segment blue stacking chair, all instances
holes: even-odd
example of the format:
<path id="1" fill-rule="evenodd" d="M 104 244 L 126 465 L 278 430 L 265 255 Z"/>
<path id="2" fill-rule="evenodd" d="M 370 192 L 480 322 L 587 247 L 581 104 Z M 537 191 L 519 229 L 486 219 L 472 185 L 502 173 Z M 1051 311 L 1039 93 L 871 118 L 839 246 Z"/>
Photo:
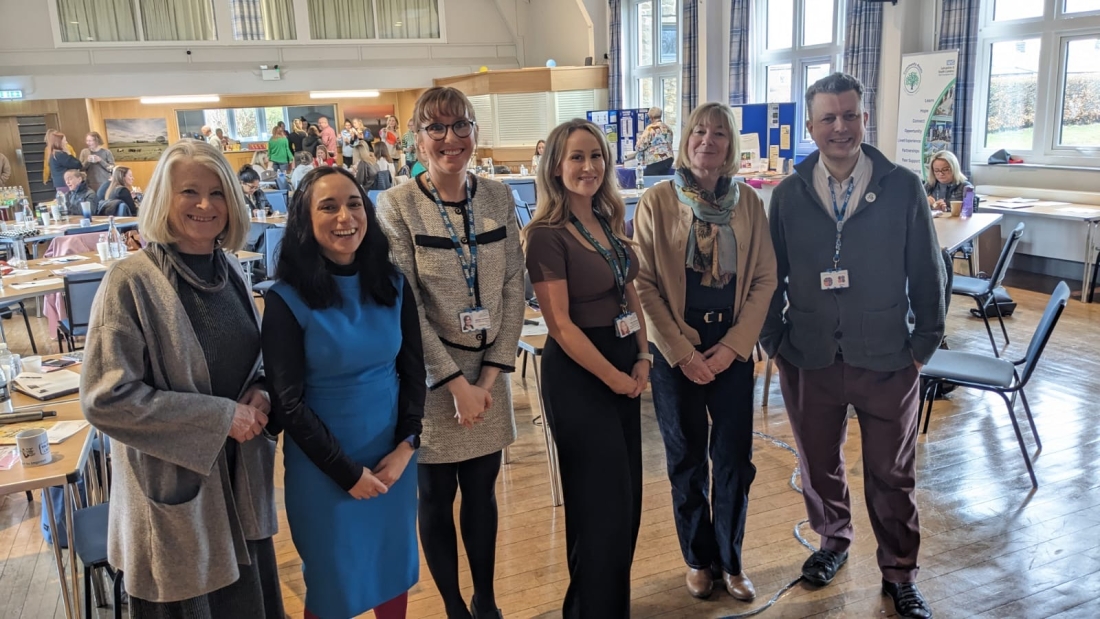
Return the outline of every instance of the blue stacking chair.
<path id="1" fill-rule="evenodd" d="M 382 192 L 383 190 L 376 189 L 368 190 L 368 197 L 372 204 L 377 205 L 378 201 L 378 197 Z"/>
<path id="2" fill-rule="evenodd" d="M 1005 402 L 1033 487 L 1039 487 L 1015 412 L 1015 399 L 1018 394 L 1038 450 L 1043 449 L 1024 390 L 1035 368 L 1068 301 L 1070 294 L 1069 286 L 1063 281 L 1058 284 L 1051 297 L 1034 333 L 1024 358 L 1014 361 L 972 353 L 949 350 L 937 350 L 927 365 L 920 370 L 926 386 L 921 395 L 919 414 L 924 411 L 924 433 L 927 433 L 932 407 L 936 395 L 943 383 L 951 383 L 963 387 L 973 388 L 998 394 Z"/>
<path id="3" fill-rule="evenodd" d="M 669 181 L 673 180 L 674 176 L 670 175 L 657 175 L 653 176 L 643 176 L 643 184 L 644 188 L 648 188 L 658 183 L 665 181 Z"/>
<path id="4" fill-rule="evenodd" d="M 265 196 L 274 212 L 283 213 L 287 213 L 287 193 L 283 191 L 269 191 L 265 192 Z"/>
<path id="5" fill-rule="evenodd" d="M 253 292 L 263 297 L 266 293 L 273 285 L 275 281 L 274 277 L 276 270 L 281 243 L 286 231 L 285 227 L 280 226 L 267 228 L 264 233 L 264 263 L 268 279 L 254 284 L 252 288 Z"/>
<path id="6" fill-rule="evenodd" d="M 512 189 L 512 194 L 515 206 L 515 210 L 518 222 L 521 228 L 525 226 L 530 222 L 532 215 L 528 204 L 520 198 L 519 194 L 516 189 Z"/>
<path id="7" fill-rule="evenodd" d="M 1026 225 L 1021 222 L 1015 228 L 1005 244 L 989 279 L 985 280 L 973 277 L 961 276 L 955 277 L 951 284 L 951 294 L 971 297 L 977 304 L 995 355 L 999 357 L 1002 350 L 998 348 L 993 334 L 988 316 L 990 305 L 995 310 L 1004 337 L 1005 349 L 1009 343 L 1009 336 L 994 291 L 1001 286 L 1007 272 L 1010 263 L 1019 244 Z"/>
<path id="8" fill-rule="evenodd" d="M 64 276 L 64 300 L 67 317 L 59 321 L 57 329 L 59 351 L 63 342 L 67 344 L 70 351 L 76 350 L 76 338 L 86 336 L 90 321 L 92 304 L 106 271 L 93 271 L 73 273 Z"/>

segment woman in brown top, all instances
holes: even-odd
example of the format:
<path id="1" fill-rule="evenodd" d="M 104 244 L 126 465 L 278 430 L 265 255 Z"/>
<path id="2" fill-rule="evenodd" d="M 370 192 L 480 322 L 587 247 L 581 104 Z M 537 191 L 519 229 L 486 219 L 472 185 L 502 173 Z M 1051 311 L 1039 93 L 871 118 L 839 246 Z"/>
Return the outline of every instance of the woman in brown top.
<path id="1" fill-rule="evenodd" d="M 564 602 L 564 618 L 629 618 L 631 566 L 640 523 L 642 482 L 641 473 L 640 395 L 647 385 L 652 356 L 646 353 L 647 337 L 638 297 L 633 285 L 639 263 L 624 230 L 625 205 L 617 189 L 608 145 L 598 126 L 578 118 L 552 130 L 537 175 L 538 208 L 526 229 L 527 267 L 550 334 L 542 356 L 542 387 L 546 418 L 557 444 L 565 503 L 568 565 L 571 579 Z"/>
<path id="2" fill-rule="evenodd" d="M 655 185 L 640 199 L 634 220 L 640 267 L 637 287 L 654 345 L 653 398 L 657 419 L 664 441 L 677 531 L 687 569 L 687 588 L 694 597 L 709 597 L 715 580 L 723 578 L 728 593 L 745 602 L 755 597 L 754 587 L 742 568 L 741 555 L 749 489 L 756 472 L 752 463 L 753 367 L 750 360 L 777 282 L 775 258 L 762 201 L 749 186 L 731 180 L 739 160 L 738 137 L 731 108 L 721 103 L 704 103 L 690 115 L 681 142 L 675 179 Z M 713 491 L 709 480 L 708 435 L 710 456 L 713 461 Z"/>

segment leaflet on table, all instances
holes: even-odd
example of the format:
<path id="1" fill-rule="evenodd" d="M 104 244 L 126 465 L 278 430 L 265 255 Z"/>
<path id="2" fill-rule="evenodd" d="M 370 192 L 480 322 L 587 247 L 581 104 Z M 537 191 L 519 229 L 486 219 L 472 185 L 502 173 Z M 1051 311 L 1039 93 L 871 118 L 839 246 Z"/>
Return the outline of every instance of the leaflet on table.
<path id="1" fill-rule="evenodd" d="M 63 284 L 63 280 L 58 278 L 48 278 L 46 279 L 21 283 L 11 284 L 10 287 L 19 290 L 36 288 L 59 285 Z"/>
<path id="2" fill-rule="evenodd" d="M 525 324 L 522 329 L 521 337 L 529 337 L 549 334 L 548 333 L 548 329 L 544 319 L 540 317 L 536 320 L 534 320 L 535 324 Z"/>
<path id="3" fill-rule="evenodd" d="M 740 146 L 741 160 L 740 167 L 741 171 L 753 171 L 756 169 L 761 152 L 760 147 L 759 135 L 755 133 L 740 134 Z"/>
<path id="4" fill-rule="evenodd" d="M 57 275 L 61 275 L 84 272 L 106 270 L 107 266 L 97 262 L 75 265 L 52 271 L 53 274 Z"/>
<path id="5" fill-rule="evenodd" d="M 44 266 L 58 264 L 63 264 L 80 261 L 88 260 L 88 257 L 80 255 L 67 256 L 59 257 L 47 260 L 43 260 L 38 263 L 40 266 Z"/>

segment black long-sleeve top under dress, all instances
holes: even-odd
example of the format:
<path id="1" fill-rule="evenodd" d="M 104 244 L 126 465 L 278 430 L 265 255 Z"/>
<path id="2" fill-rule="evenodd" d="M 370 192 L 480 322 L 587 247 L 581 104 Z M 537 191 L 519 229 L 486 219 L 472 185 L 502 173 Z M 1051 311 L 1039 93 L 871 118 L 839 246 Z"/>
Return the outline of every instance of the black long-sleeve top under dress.
<path id="1" fill-rule="evenodd" d="M 306 404 L 305 395 L 306 357 L 304 332 L 288 305 L 276 292 L 266 294 L 262 334 L 262 345 L 267 383 L 272 403 L 272 421 L 292 438 L 314 465 L 347 492 L 361 479 L 364 467 L 345 453 L 337 439 L 319 416 Z M 411 436 L 420 436 L 427 388 L 419 316 L 411 288 L 405 278 L 400 320 L 402 343 L 395 361 L 399 380 L 397 421 L 394 439 L 394 447 Z M 344 276 L 357 274 L 357 265 L 337 265 L 326 260 L 326 266 L 333 275 Z"/>

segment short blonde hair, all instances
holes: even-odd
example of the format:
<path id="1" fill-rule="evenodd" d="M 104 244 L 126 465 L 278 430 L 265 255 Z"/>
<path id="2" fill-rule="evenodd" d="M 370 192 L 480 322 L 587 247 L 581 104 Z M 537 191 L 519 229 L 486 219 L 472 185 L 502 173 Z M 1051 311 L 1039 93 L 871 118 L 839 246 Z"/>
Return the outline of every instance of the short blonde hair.
<path id="1" fill-rule="evenodd" d="M 561 228 L 567 225 L 571 216 L 569 195 L 561 176 L 560 169 L 567 155 L 567 140 L 574 132 L 587 131 L 598 141 L 605 165 L 604 174 L 599 188 L 593 198 L 594 209 L 605 218 L 616 236 L 629 243 L 625 231 L 626 207 L 618 186 L 617 175 L 606 136 L 598 126 L 586 120 L 577 118 L 561 124 L 551 131 L 546 141 L 546 147 L 536 173 L 537 208 L 530 222 L 524 227 L 522 237 L 526 240 L 527 232 L 539 227 Z"/>
<path id="2" fill-rule="evenodd" d="M 961 167 L 956 156 L 951 151 L 943 150 L 935 153 L 929 161 L 927 182 L 931 185 L 935 184 L 936 180 L 933 168 L 934 163 L 938 160 L 946 162 L 949 166 L 951 170 L 954 184 L 964 183 L 969 179 L 961 172 Z"/>
<path id="3" fill-rule="evenodd" d="M 64 177 L 72 177 L 81 179 L 81 181 L 85 181 L 87 179 L 87 175 L 81 170 L 77 169 L 70 169 L 65 172 Z"/>
<path id="4" fill-rule="evenodd" d="M 156 165 L 139 213 L 139 227 L 141 235 L 150 242 L 165 244 L 173 244 L 179 241 L 177 232 L 172 229 L 170 220 L 173 198 L 172 169 L 178 161 L 188 160 L 203 165 L 219 177 L 227 206 L 227 225 L 216 241 L 218 247 L 232 251 L 237 251 L 243 248 L 251 223 L 243 192 L 235 174 L 220 150 L 201 140 L 183 139 L 167 147 Z"/>
<path id="5" fill-rule="evenodd" d="M 724 163 L 717 171 L 720 177 L 732 177 L 740 168 L 739 136 L 734 115 L 729 105 L 718 102 L 708 102 L 697 107 L 690 115 L 683 129 L 677 159 L 677 167 L 681 169 L 690 169 L 690 161 L 688 149 L 688 141 L 697 126 L 704 125 L 721 126 L 725 128 L 729 137 L 729 145 Z"/>

